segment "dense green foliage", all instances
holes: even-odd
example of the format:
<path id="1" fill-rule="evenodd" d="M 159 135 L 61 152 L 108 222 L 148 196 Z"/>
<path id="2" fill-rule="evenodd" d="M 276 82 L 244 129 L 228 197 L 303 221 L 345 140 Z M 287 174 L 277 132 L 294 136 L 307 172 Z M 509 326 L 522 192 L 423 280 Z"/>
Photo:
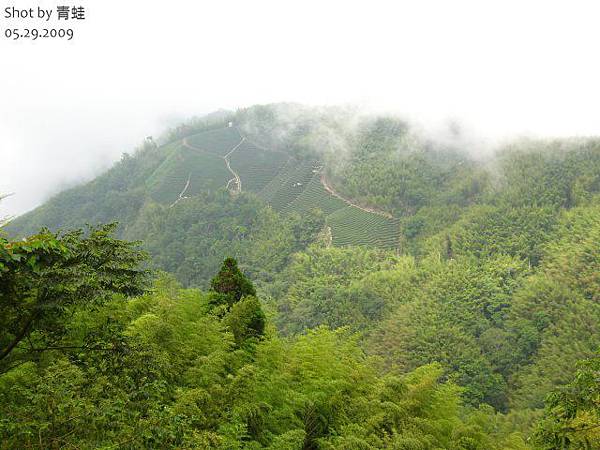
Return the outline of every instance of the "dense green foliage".
<path id="1" fill-rule="evenodd" d="M 89 230 L 89 235 L 83 236 L 83 231 L 74 231 L 60 236 L 46 231 L 22 241 L 12 242 L 0 237 L 0 373 L 24 362 L 38 357 L 40 353 L 70 344 L 64 341 L 65 322 L 74 309 L 89 309 L 102 304 L 116 294 L 128 296 L 142 294 L 148 273 L 137 266 L 146 256 L 134 248 L 134 244 L 112 238 L 114 225 Z"/>
<path id="2" fill-rule="evenodd" d="M 333 167 L 332 174 L 334 180 L 343 192 L 363 203 L 373 205 L 399 216 L 412 215 L 423 207 L 439 205 L 468 205 L 476 200 L 485 186 L 486 176 L 477 169 L 477 165 L 464 151 L 436 146 L 411 133 L 406 124 L 392 119 L 376 119 L 372 123 L 368 122 L 357 133 L 350 156 L 351 160 L 344 164 Z"/>
<path id="3" fill-rule="evenodd" d="M 554 392 L 548 398 L 546 413 L 537 430 L 536 439 L 543 449 L 568 448 L 574 448 L 591 449 L 600 447 L 600 383 L 598 377 L 600 373 L 600 352 L 592 358 L 581 362 L 579 369 L 574 378 L 569 384 Z"/>
<path id="4" fill-rule="evenodd" d="M 1 433 L 7 447 L 236 448 L 309 449 L 591 449 L 599 446 L 597 353 L 600 348 L 600 141 L 593 139 L 519 140 L 485 156 L 474 154 L 457 132 L 451 139 L 432 141 L 399 119 L 361 116 L 348 109 L 314 109 L 291 105 L 268 105 L 198 120 L 171 132 L 172 142 L 158 148 L 149 144 L 94 181 L 61 194 L 8 226 L 9 233 L 32 234 L 41 226 L 80 227 L 86 222 L 121 220 L 118 237 L 143 240 L 155 266 L 173 274 L 182 284 L 207 290 L 182 289 L 169 277 L 156 282 L 155 292 L 129 300 L 120 295 L 107 302 L 105 294 L 126 290 L 109 289 L 74 302 L 53 320 L 65 348 L 36 357 L 26 356 L 27 344 L 20 341 L 13 352 L 23 357 L 0 376 Z M 229 158 L 242 178 L 242 194 L 230 193 L 202 171 L 211 172 L 209 159 L 220 162 L 238 132 L 247 139 Z M 217 142 L 211 154 L 182 155 L 184 137 L 197 144 Z M 42 327 L 29 335 L 34 345 L 54 337 Z M 17 302 L 3 312 L 7 326 L 14 326 Z M 176 201 L 187 180 L 192 180 L 189 197 Z M 356 207 L 329 193 L 322 178 Z M 20 298 L 28 297 L 25 284 L 18 284 Z M 169 186 L 167 172 L 177 180 Z M 223 185 L 230 173 L 221 173 Z M 44 251 L 61 254 L 51 246 Z"/>
<path id="5" fill-rule="evenodd" d="M 280 216 L 251 194 L 232 196 L 223 190 L 214 193 L 198 195 L 179 203 L 173 207 L 149 202 L 142 208 L 136 221 L 129 226 L 125 233 L 126 237 L 143 239 L 147 249 L 154 257 L 155 264 L 162 269 L 174 274 L 187 285 L 207 286 L 210 279 L 220 265 L 224 255 L 231 255 L 242 262 L 242 267 L 256 280 L 268 280 L 285 265 L 289 255 L 301 249 L 314 240 L 323 227 L 323 219 L 319 215 L 307 214 L 302 217 L 296 215 Z"/>
<path id="6" fill-rule="evenodd" d="M 437 253 L 419 260 L 407 256 L 399 259 L 390 254 L 359 249 L 331 249 L 313 248 L 309 252 L 296 255 L 276 283 L 270 286 L 279 325 L 285 333 L 295 333 L 323 324 L 335 327 L 346 325 L 363 332 L 367 349 L 380 356 L 390 370 L 404 372 L 433 361 L 439 362 L 456 381 L 465 387 L 465 399 L 474 404 L 485 402 L 503 410 L 512 406 L 521 409 L 542 408 L 544 397 L 553 387 L 566 382 L 576 361 L 591 354 L 600 346 L 598 294 L 600 210 L 597 206 L 573 210 L 562 215 L 550 241 L 545 246 L 540 266 L 534 269 L 526 259 L 508 255 L 498 255 L 475 259 L 470 254 L 445 260 Z"/>
<path id="7" fill-rule="evenodd" d="M 77 346 L 53 352 L 41 360 L 27 362 L 0 376 L 0 437 L 3 448 L 164 448 L 247 449 L 388 448 L 515 449 L 527 448 L 518 434 L 508 432 L 504 420 L 489 409 L 468 410 L 461 407 L 459 391 L 453 384 L 440 382 L 441 370 L 435 365 L 423 367 L 406 376 L 380 376 L 349 331 L 320 329 L 295 339 L 280 339 L 271 331 L 262 339 L 247 333 L 247 344 L 239 348 L 237 330 L 244 322 L 244 300 L 239 301 L 222 320 L 211 314 L 210 294 L 181 289 L 170 279 L 164 278 L 156 284 L 153 293 L 129 301 L 113 300 L 91 311 L 77 308 L 65 323 L 67 338 Z"/>

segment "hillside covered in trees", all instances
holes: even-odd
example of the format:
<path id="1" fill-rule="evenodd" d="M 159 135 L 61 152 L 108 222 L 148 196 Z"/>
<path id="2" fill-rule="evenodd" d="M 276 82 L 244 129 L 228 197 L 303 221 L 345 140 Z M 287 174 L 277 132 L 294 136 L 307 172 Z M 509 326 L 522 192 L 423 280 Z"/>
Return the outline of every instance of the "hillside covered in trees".
<path id="1" fill-rule="evenodd" d="M 278 104 L 250 108 L 194 120 L 166 133 L 158 142 L 147 142 L 95 180 L 64 192 L 3 227 L 0 251 L 0 345 L 0 440 L 4 448 L 429 449 L 596 449 L 600 444 L 600 139 L 515 140 L 491 151 L 475 148 L 453 127 L 444 139 L 433 139 L 413 125 L 395 117 L 362 115 L 351 109 Z M 86 227 L 86 232 L 57 232 Z"/>

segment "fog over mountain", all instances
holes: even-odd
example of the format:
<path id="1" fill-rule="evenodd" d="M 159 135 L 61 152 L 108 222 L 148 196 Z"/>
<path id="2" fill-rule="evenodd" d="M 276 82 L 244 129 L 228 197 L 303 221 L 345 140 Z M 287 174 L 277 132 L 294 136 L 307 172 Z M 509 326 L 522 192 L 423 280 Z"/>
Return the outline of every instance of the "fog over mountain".
<path id="1" fill-rule="evenodd" d="M 222 108 L 233 109 L 259 103 L 294 101 L 311 105 L 356 104 L 368 111 L 396 112 L 424 123 L 425 128 L 435 130 L 451 119 L 486 140 L 518 134 L 558 136 L 600 134 L 600 91 L 597 87 L 600 63 L 595 56 L 600 31 L 596 23 L 600 8 L 595 2 L 499 2 L 493 5 L 476 2 L 368 2 L 244 2 L 196 3 L 177 0 L 171 2 L 106 0 L 82 2 L 87 9 L 87 20 L 77 24 L 74 41 L 11 42 L 2 36 L 0 43 L 3 69 L 0 73 L 0 192 L 16 193 L 1 203 L 0 215 L 18 215 L 36 206 L 61 189 L 93 177 L 136 146 L 146 135 L 156 135 L 186 118 Z M 41 0 L 38 5 L 53 8 L 55 3 Z"/>

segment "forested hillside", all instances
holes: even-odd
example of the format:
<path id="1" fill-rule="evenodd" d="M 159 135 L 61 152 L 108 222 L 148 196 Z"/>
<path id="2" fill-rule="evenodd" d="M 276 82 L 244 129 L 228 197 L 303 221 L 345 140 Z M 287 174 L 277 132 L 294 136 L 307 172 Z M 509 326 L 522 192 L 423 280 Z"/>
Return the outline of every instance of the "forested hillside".
<path id="1" fill-rule="evenodd" d="M 3 322 L 18 328 L 7 328 L 0 340 L 6 356 L 0 359 L 1 438 L 6 448 L 168 448 L 377 449 L 600 449 L 600 387 L 597 364 L 600 346 L 600 138 L 518 139 L 492 150 L 474 147 L 453 128 L 450 139 L 433 139 L 413 125 L 395 117 L 363 115 L 351 109 L 278 104 L 250 108 L 195 120 L 167 132 L 156 145 L 149 141 L 95 180 L 64 192 L 5 226 L 0 264 Z M 44 299 L 43 284 L 67 286 L 49 292 L 61 300 L 61 292 L 84 292 L 83 300 L 40 307 L 50 318 L 37 317 L 35 299 Z M 63 237 L 39 229 L 69 229 L 118 221 L 114 239 L 109 227 L 90 240 L 77 233 Z M 121 255 L 122 275 L 115 283 L 105 265 Z M 68 274 L 75 262 L 92 272 L 79 284 Z M 125 242 L 137 239 L 151 258 L 140 267 L 142 256 Z M 85 259 L 109 244 L 120 249 L 91 262 Z M 14 310 L 16 292 L 33 310 Z M 145 268 L 169 273 L 150 277 Z"/>

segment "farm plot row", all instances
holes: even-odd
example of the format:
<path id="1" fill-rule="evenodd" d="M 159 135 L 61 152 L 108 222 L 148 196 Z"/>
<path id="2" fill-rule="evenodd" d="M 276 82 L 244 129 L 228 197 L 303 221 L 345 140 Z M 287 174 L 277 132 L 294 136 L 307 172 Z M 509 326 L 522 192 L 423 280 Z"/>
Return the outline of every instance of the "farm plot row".
<path id="1" fill-rule="evenodd" d="M 295 212 L 301 215 L 313 209 L 318 208 L 327 215 L 332 213 L 347 205 L 344 201 L 328 193 L 323 186 L 320 180 L 320 174 L 316 172 L 313 176 L 300 195 L 299 195 L 289 204 L 283 210 L 283 212 Z"/>
<path id="2" fill-rule="evenodd" d="M 295 200 L 304 190 L 306 186 L 314 175 L 318 172 L 318 165 L 314 162 L 302 162 L 291 160 L 279 171 L 276 177 L 263 188 L 258 194 L 276 210 L 280 211 Z"/>
<path id="3" fill-rule="evenodd" d="M 349 205 L 331 214 L 327 218 L 327 225 L 331 228 L 333 245 L 337 246 L 354 245 L 361 245 L 392 249 L 398 247 L 399 231 L 398 220 L 389 218 L 362 210 L 353 206 Z"/>
<path id="4" fill-rule="evenodd" d="M 240 176 L 242 184 L 243 190 L 257 193 L 273 180 L 289 158 L 285 153 L 265 150 L 248 141 L 244 141 L 229 157 L 230 164 L 233 170 Z"/>
<path id="5" fill-rule="evenodd" d="M 225 186 L 230 175 L 222 158 L 210 153 L 193 150 L 180 145 L 157 169 L 147 181 L 148 192 L 153 199 L 162 203 L 170 203 L 176 200 L 184 187 L 189 177 L 190 183 L 186 192 L 186 196 L 194 195 L 207 190 L 213 191 Z"/>
<path id="6" fill-rule="evenodd" d="M 221 156 L 225 156 L 232 149 L 242 140 L 239 131 L 234 127 L 228 127 L 204 132 L 188 137 L 187 142 L 192 146 L 203 151 Z"/>

